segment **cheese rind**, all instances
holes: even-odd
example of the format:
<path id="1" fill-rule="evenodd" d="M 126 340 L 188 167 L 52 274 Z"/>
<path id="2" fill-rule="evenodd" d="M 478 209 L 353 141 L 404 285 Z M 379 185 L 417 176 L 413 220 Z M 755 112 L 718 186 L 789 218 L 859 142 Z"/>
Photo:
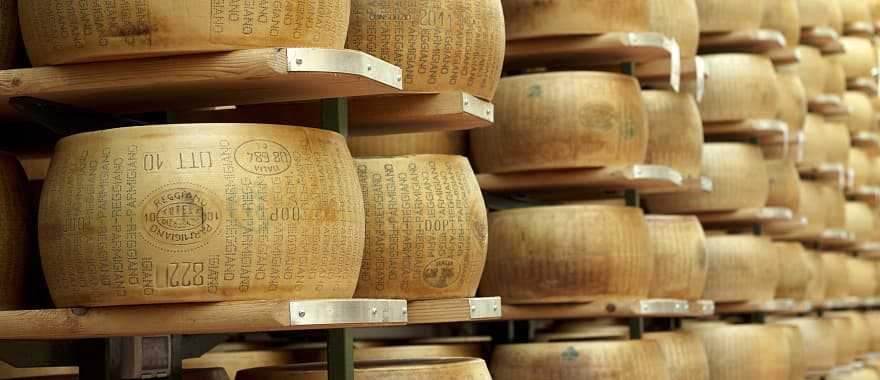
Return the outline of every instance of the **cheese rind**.
<path id="1" fill-rule="evenodd" d="M 777 77 L 772 62 L 766 57 L 748 54 L 715 54 L 702 57 L 712 78 L 706 81 L 704 97 L 700 105 L 701 116 L 704 122 L 726 122 L 750 119 L 772 119 L 776 117 L 779 107 Z M 739 7 L 741 2 L 720 1 L 726 4 Z"/>
<path id="2" fill-rule="evenodd" d="M 690 216 L 670 216 L 648 215 L 646 218 L 649 234 L 650 251 L 654 261 L 654 267 L 649 296 L 650 298 L 669 299 L 699 300 L 702 295 L 707 273 L 707 264 L 705 248 L 705 236 L 701 225 L 696 217 Z"/>

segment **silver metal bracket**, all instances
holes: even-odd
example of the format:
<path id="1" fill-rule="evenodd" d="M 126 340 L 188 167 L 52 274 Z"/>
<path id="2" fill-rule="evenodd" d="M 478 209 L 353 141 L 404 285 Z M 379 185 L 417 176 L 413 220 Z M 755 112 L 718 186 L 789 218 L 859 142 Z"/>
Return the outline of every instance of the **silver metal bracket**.
<path id="1" fill-rule="evenodd" d="M 403 300 L 351 299 L 344 300 L 330 300 L 296 301 L 290 303 L 290 310 L 291 326 L 354 325 L 376 323 L 407 323 L 407 302 Z"/>
<path id="2" fill-rule="evenodd" d="M 496 319 L 502 317 L 501 298 L 499 297 L 487 297 L 485 298 L 472 298 L 468 299 L 470 310 L 470 320 L 491 319 Z"/>
<path id="3" fill-rule="evenodd" d="M 639 310 L 642 315 L 680 315 L 688 313 L 690 308 L 688 301 L 667 299 L 656 299 L 652 300 L 643 300 L 639 301 Z"/>

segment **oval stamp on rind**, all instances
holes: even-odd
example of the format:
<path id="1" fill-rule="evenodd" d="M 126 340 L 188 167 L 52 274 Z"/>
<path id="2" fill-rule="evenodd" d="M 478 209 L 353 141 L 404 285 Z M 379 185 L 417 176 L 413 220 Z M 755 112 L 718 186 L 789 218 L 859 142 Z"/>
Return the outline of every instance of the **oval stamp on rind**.
<path id="1" fill-rule="evenodd" d="M 221 224 L 221 207 L 215 196 L 207 191 L 199 189 L 194 185 L 186 184 L 173 184 L 166 188 L 155 191 L 148 197 L 141 209 L 146 233 L 154 242 L 164 246 L 189 246 L 205 243 L 219 228 Z"/>
<path id="2" fill-rule="evenodd" d="M 438 259 L 428 264 L 422 272 L 422 278 L 424 282 L 434 288 L 441 289 L 450 287 L 457 282 L 461 274 L 461 269 L 459 264 L 455 260 L 443 258 L 445 259 Z"/>
<path id="3" fill-rule="evenodd" d="M 288 150 L 283 146 L 275 142 L 268 140 L 250 140 L 240 145 L 235 152 L 235 160 L 239 167 L 250 173 L 259 175 L 268 176 L 282 174 L 290 168 L 292 157 Z"/>

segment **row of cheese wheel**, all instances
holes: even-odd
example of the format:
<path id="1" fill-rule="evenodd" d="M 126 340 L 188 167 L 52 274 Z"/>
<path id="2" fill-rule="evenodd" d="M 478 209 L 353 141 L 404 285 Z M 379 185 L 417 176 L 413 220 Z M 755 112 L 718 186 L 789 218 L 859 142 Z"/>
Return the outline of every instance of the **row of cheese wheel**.
<path id="1" fill-rule="evenodd" d="M 393 5 L 381 0 L 295 0 L 284 2 L 243 2 L 228 0 L 122 0 L 106 3 L 100 2 L 82 3 L 72 0 L 9 1 L 0 5 L 0 68 L 8 68 L 15 64 L 18 54 L 19 24 L 29 60 L 37 66 L 117 60 L 258 48 L 305 47 L 361 50 L 402 68 L 405 89 L 423 92 L 462 91 L 490 100 L 501 72 L 505 35 L 503 11 L 499 0 L 439 0 L 408 2 Z"/>
<path id="2" fill-rule="evenodd" d="M 75 135 L 59 141 L 40 198 L 38 236 L 45 277 L 56 306 L 85 306 L 265 299 L 365 298 L 430 299 L 471 297 L 476 293 L 485 261 L 487 246 L 487 216 L 482 195 L 466 157 L 437 155 L 352 159 L 341 135 L 309 128 L 250 124 L 205 124 L 134 127 Z M 23 306 L 25 259 L 33 254 L 32 218 L 23 171 L 13 155 L 1 159 L 0 181 L 6 188 L 0 200 L 4 212 L 0 304 L 4 309 Z"/>
<path id="3" fill-rule="evenodd" d="M 759 301 L 780 298 L 817 301 L 850 297 L 872 297 L 880 293 L 877 263 L 843 255 L 808 251 L 799 243 L 771 242 L 770 238 L 747 235 L 705 235 L 697 219 L 691 216 L 642 215 L 639 209 L 614 206 L 586 205 L 570 205 L 493 212 L 489 217 L 489 253 L 480 291 L 482 295 L 500 295 L 507 304 L 526 304 L 588 302 L 606 299 L 668 298 L 694 300 L 707 299 L 719 302 Z"/>

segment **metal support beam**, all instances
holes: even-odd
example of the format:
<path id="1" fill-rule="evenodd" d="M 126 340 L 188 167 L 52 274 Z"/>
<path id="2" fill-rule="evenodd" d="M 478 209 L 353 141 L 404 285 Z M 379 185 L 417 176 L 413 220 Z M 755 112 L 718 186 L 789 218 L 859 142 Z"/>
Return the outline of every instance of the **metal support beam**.
<path id="1" fill-rule="evenodd" d="M 626 62 L 621 64 L 621 72 L 626 75 L 630 75 L 633 76 L 636 74 L 636 63 L 632 62 Z"/>
<path id="2" fill-rule="evenodd" d="M 763 236 L 764 234 L 764 230 L 763 225 L 758 223 L 759 224 L 753 224 L 752 226 L 753 234 L 756 236 Z"/>
<path id="3" fill-rule="evenodd" d="M 641 317 L 634 317 L 628 319 L 629 328 L 630 332 L 630 339 L 635 340 L 641 340 L 645 331 L 645 319 Z"/>
<path id="4" fill-rule="evenodd" d="M 631 207 L 635 207 L 637 208 L 641 207 L 640 196 L 637 190 L 633 189 L 628 189 L 624 191 L 625 202 L 627 206 Z"/>
<path id="5" fill-rule="evenodd" d="M 333 329 L 328 332 L 328 340 L 327 344 L 328 352 L 328 380 L 354 380 L 353 337 L 349 329 Z"/>
<path id="6" fill-rule="evenodd" d="M 747 314 L 746 319 L 746 323 L 751 324 L 764 324 L 765 322 L 765 315 L 764 313 L 756 312 L 758 313 L 753 313 Z"/>
<path id="7" fill-rule="evenodd" d="M 322 121 L 321 128 L 325 130 L 335 131 L 346 137 L 348 136 L 348 99 L 344 98 L 336 98 L 332 99 L 326 99 L 321 101 L 321 109 Z"/>

